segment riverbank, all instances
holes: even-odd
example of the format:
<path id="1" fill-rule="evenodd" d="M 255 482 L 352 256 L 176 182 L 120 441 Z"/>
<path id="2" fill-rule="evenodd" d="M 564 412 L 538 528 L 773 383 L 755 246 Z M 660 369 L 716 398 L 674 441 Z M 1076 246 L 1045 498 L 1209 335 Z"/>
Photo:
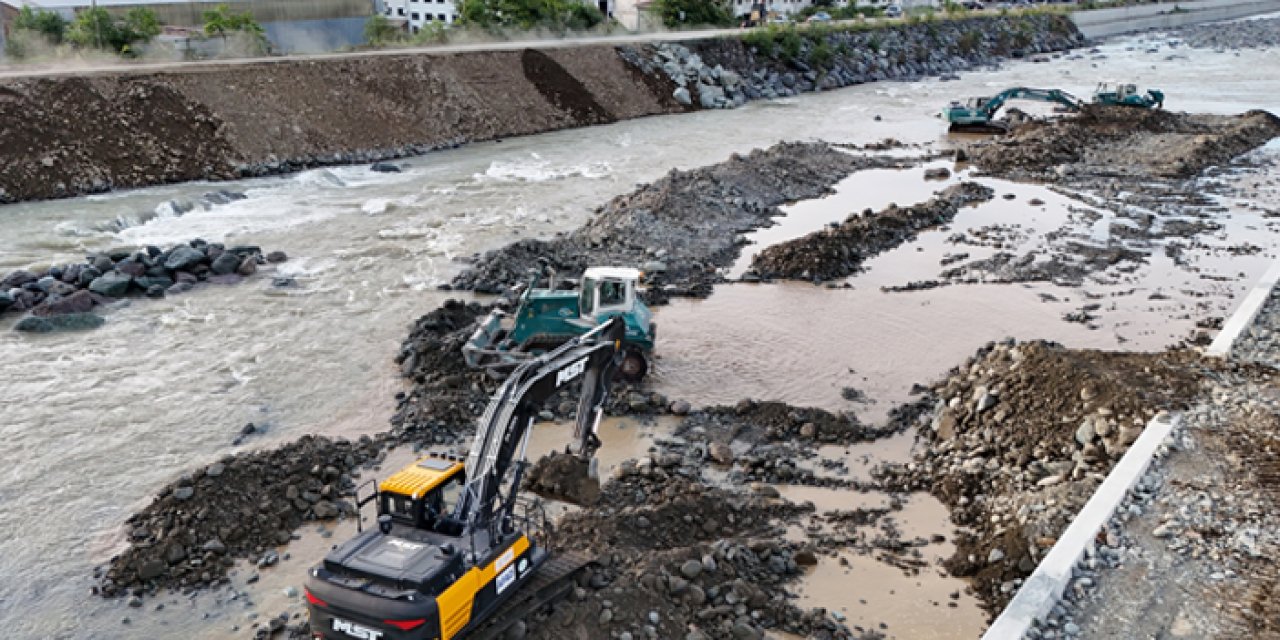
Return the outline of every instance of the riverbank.
<path id="1" fill-rule="evenodd" d="M 222 180 L 285 173 L 317 166 L 377 162 L 475 142 L 698 109 L 738 92 L 740 102 L 879 80 L 916 79 L 994 64 L 1005 57 L 1065 50 L 1083 42 L 1071 23 L 1060 15 L 1029 15 L 893 25 L 855 32 L 807 31 L 775 49 L 738 37 L 684 42 L 682 57 L 659 45 L 588 45 L 436 54 L 429 52 L 184 67 L 138 72 L 0 79 L 0 136 L 8 142 L 0 150 L 0 203 L 66 197 L 121 189 L 194 180 Z"/>

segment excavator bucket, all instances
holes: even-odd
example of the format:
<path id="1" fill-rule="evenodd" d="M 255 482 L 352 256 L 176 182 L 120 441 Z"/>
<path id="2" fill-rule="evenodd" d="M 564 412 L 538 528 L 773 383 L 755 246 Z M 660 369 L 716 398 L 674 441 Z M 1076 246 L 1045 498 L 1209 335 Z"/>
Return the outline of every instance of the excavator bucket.
<path id="1" fill-rule="evenodd" d="M 553 452 L 534 463 L 526 472 L 524 483 L 526 489 L 546 499 L 559 501 L 581 506 L 591 506 L 597 503 L 601 494 L 600 483 L 596 469 L 597 460 L 568 453 Z"/>

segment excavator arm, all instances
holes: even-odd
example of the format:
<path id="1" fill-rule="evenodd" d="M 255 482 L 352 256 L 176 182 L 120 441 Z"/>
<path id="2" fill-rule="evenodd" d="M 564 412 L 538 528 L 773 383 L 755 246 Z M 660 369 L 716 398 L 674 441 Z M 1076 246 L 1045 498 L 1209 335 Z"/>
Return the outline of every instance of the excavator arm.
<path id="1" fill-rule="evenodd" d="M 581 378 L 582 390 L 571 449 L 576 456 L 589 458 L 599 445 L 595 435 L 613 375 L 617 370 L 623 356 L 621 346 L 626 324 L 621 317 L 615 317 L 593 330 L 573 339 L 558 348 L 521 365 L 509 376 L 491 400 L 478 424 L 476 435 L 466 462 L 467 481 L 453 517 L 465 523 L 465 531 L 479 531 L 495 521 L 495 505 L 504 479 L 515 464 L 522 463 L 531 426 L 543 403 L 565 386 Z M 513 506 L 521 475 L 518 467 L 513 475 L 503 509 L 508 510 Z"/>

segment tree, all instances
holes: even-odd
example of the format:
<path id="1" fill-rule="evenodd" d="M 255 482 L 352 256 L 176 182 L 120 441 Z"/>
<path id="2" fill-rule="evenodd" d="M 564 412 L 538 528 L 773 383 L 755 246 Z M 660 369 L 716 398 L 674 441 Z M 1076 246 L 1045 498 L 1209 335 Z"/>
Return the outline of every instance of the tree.
<path id="1" fill-rule="evenodd" d="M 266 53 L 268 49 L 268 42 L 263 28 L 253 17 L 251 12 L 232 13 L 227 5 L 223 4 L 212 10 L 205 11 L 202 16 L 205 22 L 204 31 L 207 36 L 220 36 L 225 43 L 230 35 L 238 34 L 247 39 L 247 43 L 254 53 Z"/>
<path id="2" fill-rule="evenodd" d="M 460 10 L 461 21 L 465 24 L 489 28 L 517 28 L 522 29 L 545 28 L 557 30 L 585 30 L 604 22 L 605 16 L 594 6 L 575 0 L 463 0 Z"/>
<path id="3" fill-rule="evenodd" d="M 662 18 L 663 24 L 669 27 L 706 25 L 711 26 L 730 26 L 734 24 L 734 17 L 728 2 L 721 0 L 655 0 L 653 4 L 653 10 Z"/>
<path id="4" fill-rule="evenodd" d="M 12 24 L 12 30 L 25 30 L 41 34 L 54 44 L 62 43 L 67 27 L 67 21 L 55 12 L 42 10 L 37 12 L 29 6 L 24 6 Z"/>
<path id="5" fill-rule="evenodd" d="M 79 12 L 66 34 L 66 40 L 80 47 L 106 49 L 119 53 L 129 53 L 132 45 L 149 41 L 161 32 L 159 20 L 152 10 L 144 8 L 134 8 L 120 18 L 116 18 L 104 7 L 93 7 Z"/>
<path id="6" fill-rule="evenodd" d="M 405 33 L 395 26 L 383 15 L 373 15 L 366 22 L 364 29 L 364 38 L 367 44 L 375 46 L 401 41 Z"/>

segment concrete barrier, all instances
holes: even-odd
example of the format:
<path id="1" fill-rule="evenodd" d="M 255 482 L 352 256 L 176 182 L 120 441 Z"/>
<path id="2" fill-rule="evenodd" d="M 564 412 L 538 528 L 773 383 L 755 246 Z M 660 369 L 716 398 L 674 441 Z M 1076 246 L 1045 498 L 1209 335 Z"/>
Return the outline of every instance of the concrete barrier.
<path id="1" fill-rule="evenodd" d="M 1098 38 L 1151 29 L 1164 29 L 1195 24 L 1235 19 L 1280 11 L 1280 0 L 1193 0 L 1186 2 L 1171 2 L 1075 12 L 1071 16 L 1080 31 L 1088 38 Z"/>
<path id="2" fill-rule="evenodd" d="M 1156 450 L 1180 420 L 1180 416 L 1162 413 L 1148 423 L 1143 432 L 1112 470 L 1101 485 L 1006 607 L 983 635 L 983 640 L 1015 640 L 1023 638 L 1034 622 L 1045 617 L 1059 600 L 1073 577 L 1074 568 L 1128 492 L 1146 471 Z M 1236 339 L 1250 326 L 1280 280 L 1280 258 L 1269 268 L 1224 325 L 1218 336 L 1206 351 L 1207 356 L 1228 357 Z"/>
<path id="3" fill-rule="evenodd" d="M 1272 291 L 1280 280 L 1280 260 L 1276 260 L 1250 292 L 1246 295 L 1237 309 L 1224 324 L 1222 329 L 1211 344 L 1205 351 L 1206 355 L 1218 357 L 1228 357 L 1235 341 L 1244 330 L 1250 326 L 1268 299 Z"/>
<path id="4" fill-rule="evenodd" d="M 1104 527 L 1128 492 L 1145 473 L 1157 448 L 1180 420 L 1180 416 L 1162 413 L 1150 421 L 1142 433 L 1108 475 L 1101 485 L 1023 585 L 1013 599 L 983 635 L 983 640 L 1016 640 L 1022 638 L 1035 620 L 1044 619 L 1069 585 L 1074 575 L 1075 566 L 1094 543 L 1098 532 Z"/>

